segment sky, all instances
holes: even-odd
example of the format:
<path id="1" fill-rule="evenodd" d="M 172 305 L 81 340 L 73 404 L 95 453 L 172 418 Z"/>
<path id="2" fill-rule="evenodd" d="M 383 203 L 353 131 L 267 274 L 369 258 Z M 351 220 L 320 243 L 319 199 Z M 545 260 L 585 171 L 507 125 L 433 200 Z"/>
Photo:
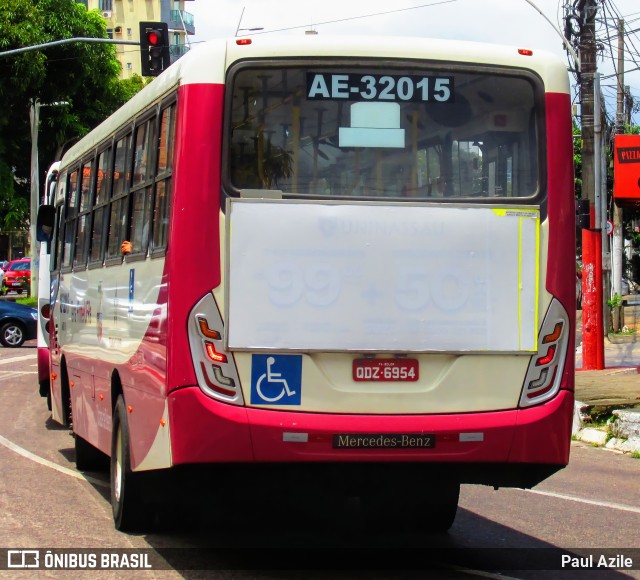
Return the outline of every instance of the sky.
<path id="1" fill-rule="evenodd" d="M 576 0 L 397 0 L 392 3 L 380 0 L 325 0 L 318 2 L 279 0 L 194 0 L 185 4 L 185 10 L 195 16 L 196 35 L 189 38 L 192 44 L 215 38 L 230 37 L 249 34 L 303 34 L 308 30 L 315 30 L 318 34 L 337 35 L 386 35 L 411 36 L 492 42 L 525 48 L 542 49 L 556 54 L 569 64 L 569 59 L 559 32 L 563 29 L 563 3 L 573 4 Z M 598 2 L 598 37 L 606 40 L 606 25 L 615 26 L 617 17 L 624 17 L 626 30 L 639 30 L 628 37 L 625 70 L 630 71 L 640 64 L 640 3 L 636 0 L 606 0 L 606 7 Z M 615 117 L 616 78 L 605 78 L 601 81 L 609 115 Z M 598 68 L 603 77 L 616 73 L 612 63 L 612 55 L 607 42 L 602 42 L 603 54 L 598 60 Z M 626 72 L 624 84 L 630 85 L 633 97 L 640 103 L 640 71 Z M 633 122 L 640 124 L 640 113 L 634 113 Z M 264 30 L 251 32 L 247 29 L 258 27 Z"/>

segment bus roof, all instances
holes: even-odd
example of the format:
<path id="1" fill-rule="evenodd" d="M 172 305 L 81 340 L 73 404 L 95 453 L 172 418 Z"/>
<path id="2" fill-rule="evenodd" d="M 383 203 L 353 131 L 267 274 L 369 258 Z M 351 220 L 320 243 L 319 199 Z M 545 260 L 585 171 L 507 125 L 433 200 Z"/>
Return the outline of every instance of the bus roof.
<path id="1" fill-rule="evenodd" d="M 179 86 L 191 84 L 224 83 L 227 69 L 234 63 L 242 60 L 265 58 L 326 58 L 355 57 L 361 60 L 374 58 L 458 62 L 462 64 L 474 63 L 527 69 L 535 72 L 543 79 L 546 92 L 569 93 L 570 87 L 566 64 L 554 54 L 538 49 L 523 50 L 518 47 L 474 42 L 438 39 L 402 37 L 308 35 L 293 36 L 257 35 L 252 37 L 212 40 L 199 45 L 188 52 L 69 150 L 62 159 L 62 167 L 83 156 L 111 135 L 116 127 L 122 126 Z"/>

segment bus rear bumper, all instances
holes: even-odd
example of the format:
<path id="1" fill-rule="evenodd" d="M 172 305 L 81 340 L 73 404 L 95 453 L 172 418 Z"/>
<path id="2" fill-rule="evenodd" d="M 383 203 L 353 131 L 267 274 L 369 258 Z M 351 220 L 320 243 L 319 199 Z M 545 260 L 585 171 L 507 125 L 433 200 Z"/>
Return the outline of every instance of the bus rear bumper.
<path id="1" fill-rule="evenodd" d="M 455 464 L 469 467 L 463 479 L 476 483 L 485 483 L 483 473 L 491 466 L 553 466 L 553 472 L 568 464 L 573 410 L 573 392 L 561 390 L 555 398 L 544 404 L 527 409 L 469 414 L 386 416 L 363 415 L 343 415 L 264 410 L 224 404 L 211 399 L 196 388 L 183 388 L 169 395 L 169 413 L 171 429 L 173 464 L 212 463 L 293 463 L 394 462 Z M 425 440 L 427 435 L 434 438 L 430 441 Z"/>

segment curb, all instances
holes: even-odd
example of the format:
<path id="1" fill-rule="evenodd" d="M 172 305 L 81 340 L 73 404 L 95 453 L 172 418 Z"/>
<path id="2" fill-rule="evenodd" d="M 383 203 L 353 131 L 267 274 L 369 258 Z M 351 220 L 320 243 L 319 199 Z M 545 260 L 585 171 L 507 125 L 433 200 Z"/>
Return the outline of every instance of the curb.
<path id="1" fill-rule="evenodd" d="M 615 418 L 604 427 L 595 427 L 589 426 L 590 417 L 588 413 L 593 406 L 575 400 L 574 407 L 574 416 L 572 430 L 572 438 L 607 449 L 630 454 L 640 453 L 640 411 L 632 410 L 616 410 L 612 412 Z"/>

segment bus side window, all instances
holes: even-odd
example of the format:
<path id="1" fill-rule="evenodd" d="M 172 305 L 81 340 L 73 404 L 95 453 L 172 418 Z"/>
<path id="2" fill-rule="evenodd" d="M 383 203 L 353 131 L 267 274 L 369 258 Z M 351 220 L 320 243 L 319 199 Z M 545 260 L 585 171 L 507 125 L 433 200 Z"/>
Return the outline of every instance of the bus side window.
<path id="1" fill-rule="evenodd" d="M 75 237 L 76 226 L 77 206 L 78 168 L 69 175 L 67 186 L 67 201 L 65 219 L 65 228 L 64 241 L 62 249 L 61 268 L 71 268 L 73 261 L 73 245 Z"/>
<path id="2" fill-rule="evenodd" d="M 107 148 L 98 155 L 96 182 L 96 191 L 93 215 L 93 220 L 90 251 L 90 263 L 98 263 L 102 262 L 104 251 L 103 244 L 105 236 L 106 216 L 107 216 L 109 195 L 109 188 L 111 177 L 111 148 Z"/>
<path id="3" fill-rule="evenodd" d="M 75 244 L 75 248 L 74 267 L 82 267 L 86 266 L 87 252 L 90 238 L 89 233 L 91 213 L 92 181 L 93 169 L 94 165 L 92 161 L 88 161 L 82 165 L 78 210 L 77 228 Z"/>
<path id="4" fill-rule="evenodd" d="M 56 205 L 56 218 L 54 230 L 52 250 L 52 256 L 50 262 L 50 269 L 52 272 L 60 269 L 62 262 L 62 255 L 64 247 L 63 241 L 64 231 L 64 216 L 63 205 Z M 54 203 L 56 199 L 65 199 L 66 195 L 67 177 L 66 172 L 59 175 L 57 186 L 58 191 L 57 195 L 53 197 Z"/>
<path id="5" fill-rule="evenodd" d="M 128 159 L 132 159 L 129 151 L 131 142 L 131 133 L 129 133 L 116 142 L 114 157 L 113 184 L 111 201 L 109 206 L 109 220 L 107 240 L 107 259 L 121 258 L 120 246 L 125 239 L 126 230 L 128 181 L 130 174 Z"/>
<path id="6" fill-rule="evenodd" d="M 153 203 L 152 222 L 153 226 L 152 237 L 152 252 L 163 252 L 167 244 L 169 224 L 169 216 L 172 187 L 172 177 L 173 145 L 175 126 L 175 103 L 163 109 L 161 113 L 160 126 L 158 141 L 156 187 Z"/>
<path id="7" fill-rule="evenodd" d="M 132 189 L 130 235 L 133 254 L 145 254 L 148 246 L 150 218 L 151 198 L 153 183 L 153 167 L 151 160 L 154 152 L 152 148 L 154 128 L 156 117 L 152 117 L 136 128 L 135 139 Z"/>

